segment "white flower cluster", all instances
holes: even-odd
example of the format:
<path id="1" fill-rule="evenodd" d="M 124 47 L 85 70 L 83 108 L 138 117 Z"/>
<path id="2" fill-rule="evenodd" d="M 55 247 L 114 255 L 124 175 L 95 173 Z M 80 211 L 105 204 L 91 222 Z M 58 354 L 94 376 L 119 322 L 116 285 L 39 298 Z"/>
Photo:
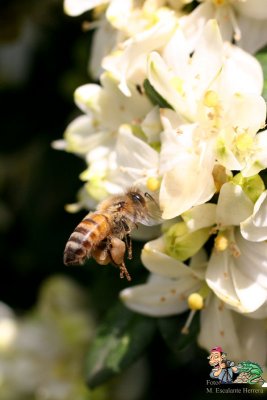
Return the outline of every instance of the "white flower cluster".
<path id="1" fill-rule="evenodd" d="M 95 320 L 88 312 L 88 306 L 85 295 L 73 281 L 65 277 L 59 276 L 54 276 L 45 281 L 42 286 L 36 306 L 27 314 L 19 317 L 5 303 L 0 303 L 0 394 L 1 400 L 27 400 L 31 399 L 42 400 L 50 399 L 67 400 L 82 398 L 87 398 L 87 388 L 83 380 L 83 370 L 82 366 L 87 349 L 91 342 L 95 333 Z"/>
<path id="2" fill-rule="evenodd" d="M 266 332 L 267 300 L 267 191 L 259 174 L 267 167 L 266 103 L 261 95 L 263 87 L 263 71 L 253 54 L 267 43 L 267 12 L 265 0 L 202 0 L 194 10 L 190 0 L 65 0 L 65 12 L 74 16 L 93 8 L 98 20 L 91 25 L 98 27 L 94 37 L 90 68 L 94 77 L 99 77 L 100 84 L 86 84 L 75 91 L 75 102 L 84 114 L 75 119 L 66 129 L 64 140 L 55 143 L 56 147 L 83 156 L 88 166 L 81 176 L 85 182 L 77 207 L 93 207 L 108 195 L 118 193 L 132 185 L 151 192 L 158 199 L 163 219 L 168 220 L 163 227 L 163 236 L 144 245 L 141 261 L 151 273 L 147 283 L 126 289 L 121 292 L 121 298 L 129 308 L 153 316 L 173 315 L 192 309 L 185 332 L 196 310 L 201 309 L 201 326 L 198 340 L 200 345 L 208 350 L 218 343 L 238 359 L 251 358 L 262 364 L 266 362 L 267 347 Z M 208 240 L 212 249 L 207 256 L 203 247 Z"/>

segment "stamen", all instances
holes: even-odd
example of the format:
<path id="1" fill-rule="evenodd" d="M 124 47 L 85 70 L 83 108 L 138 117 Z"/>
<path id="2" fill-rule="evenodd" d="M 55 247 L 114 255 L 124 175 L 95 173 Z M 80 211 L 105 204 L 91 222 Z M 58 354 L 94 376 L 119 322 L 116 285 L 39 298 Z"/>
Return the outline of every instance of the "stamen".
<path id="1" fill-rule="evenodd" d="M 206 107 L 213 108 L 217 107 L 219 104 L 219 98 L 218 94 L 214 91 L 212 90 L 210 90 L 206 92 L 203 99 L 203 102 Z"/>
<path id="2" fill-rule="evenodd" d="M 188 334 L 189 332 L 189 328 L 193 319 L 194 316 L 197 310 L 191 310 L 188 317 L 186 322 L 184 326 L 181 331 L 182 334 Z"/>
<path id="3" fill-rule="evenodd" d="M 227 237 L 223 234 L 221 233 L 219 234 L 218 234 L 214 241 L 214 246 L 217 251 L 221 252 L 227 249 L 229 245 L 229 241 Z"/>
<path id="4" fill-rule="evenodd" d="M 229 245 L 229 248 L 233 257 L 237 258 L 241 255 L 241 251 L 240 250 L 235 242 L 231 242 Z"/>
<path id="5" fill-rule="evenodd" d="M 196 312 L 204 308 L 204 301 L 205 299 L 208 295 L 210 291 L 209 286 L 208 288 L 207 284 L 203 284 L 199 291 L 200 292 L 191 293 L 188 297 L 188 305 L 191 310 L 189 314 L 185 324 L 181 331 L 182 334 L 188 334 L 189 332 L 189 328 Z"/>
<path id="6" fill-rule="evenodd" d="M 198 293 L 192 293 L 188 298 L 188 304 L 190 309 L 193 310 L 199 310 L 203 308 L 204 304 L 204 300 L 202 296 Z"/>
<path id="7" fill-rule="evenodd" d="M 241 31 L 239 28 L 234 12 L 233 8 L 231 7 L 229 7 L 229 14 L 233 29 L 234 33 L 234 40 L 236 41 L 240 41 L 242 36 Z"/>
<path id="8" fill-rule="evenodd" d="M 158 179 L 154 177 L 149 177 L 147 180 L 146 185 L 148 189 L 149 190 L 153 192 L 154 191 L 158 190 L 160 186 L 160 182 L 159 179 Z"/>

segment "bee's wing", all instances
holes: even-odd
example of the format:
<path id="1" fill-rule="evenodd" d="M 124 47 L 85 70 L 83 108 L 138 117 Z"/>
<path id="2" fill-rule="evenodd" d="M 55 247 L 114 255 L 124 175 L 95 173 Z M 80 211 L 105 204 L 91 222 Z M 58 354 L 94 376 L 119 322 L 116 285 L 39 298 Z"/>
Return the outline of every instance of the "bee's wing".
<path id="1" fill-rule="evenodd" d="M 149 193 L 145 193 L 147 211 L 146 215 L 143 219 L 142 217 L 140 221 L 141 224 L 149 226 L 161 224 L 163 222 L 162 215 L 159 205 L 156 201 Z"/>

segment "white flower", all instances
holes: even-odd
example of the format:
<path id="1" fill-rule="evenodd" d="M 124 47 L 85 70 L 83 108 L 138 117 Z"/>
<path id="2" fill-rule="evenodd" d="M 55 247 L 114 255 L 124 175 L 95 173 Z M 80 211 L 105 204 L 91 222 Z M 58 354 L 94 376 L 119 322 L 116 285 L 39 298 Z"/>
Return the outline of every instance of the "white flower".
<path id="1" fill-rule="evenodd" d="M 219 343 L 222 348 L 226 349 L 231 358 L 236 361 L 249 359 L 257 362 L 261 365 L 265 365 L 266 361 L 267 347 L 267 342 L 266 331 L 263 320 L 256 320 L 249 318 L 245 315 L 241 315 L 228 309 L 225 303 L 217 298 L 213 294 L 206 299 L 205 307 L 200 314 L 200 330 L 197 343 L 208 351 L 213 347 L 215 343 Z"/>
<path id="2" fill-rule="evenodd" d="M 69 124 L 64 134 L 66 140 L 54 142 L 54 147 L 64 149 L 70 152 L 81 154 L 84 157 L 88 167 L 80 176 L 83 181 L 86 181 L 85 189 L 88 195 L 96 201 L 93 205 L 105 198 L 109 194 L 119 193 L 123 189 L 115 183 L 113 179 L 113 174 L 117 169 L 117 154 L 116 150 L 118 133 L 120 126 L 127 123 L 138 124 L 143 120 L 146 115 L 152 108 L 150 101 L 135 87 L 131 87 L 132 93 L 131 97 L 125 97 L 118 88 L 118 83 L 114 77 L 109 73 L 104 73 L 101 77 L 101 85 L 93 84 L 87 84 L 80 87 L 75 91 L 75 101 L 78 106 L 86 115 L 79 116 Z M 84 199 L 83 204 L 89 203 Z"/>
<path id="3" fill-rule="evenodd" d="M 64 0 L 64 9 L 65 13 L 71 16 L 75 16 L 79 15 L 100 5 L 105 4 L 110 2 L 112 0 Z"/>
<path id="4" fill-rule="evenodd" d="M 142 252 L 142 262 L 151 273 L 147 283 L 125 289 L 120 293 L 120 297 L 127 307 L 142 314 L 158 317 L 180 314 L 188 310 L 188 301 L 193 293 L 201 293 L 205 281 L 206 257 L 203 251 L 193 256 L 189 266 L 165 254 L 165 247 L 163 239 L 159 238 L 146 244 Z M 207 291 L 205 299 L 205 307 L 200 312 L 200 330 L 197 343 L 208 351 L 213 347 L 214 343 L 218 343 L 229 352 L 234 359 L 252 358 L 263 365 L 266 360 L 266 334 L 263 321 L 248 318 L 229 309 L 225 303 L 217 298 L 213 293 Z M 186 326 L 187 329 L 196 310 L 191 310 Z"/>
<path id="5" fill-rule="evenodd" d="M 260 242 L 266 240 L 267 240 L 267 191 L 264 191 L 259 197 L 254 206 L 253 212 L 251 216 L 250 216 L 245 220 L 240 223 L 240 228 L 242 236 L 246 239 L 250 241 Z"/>
<path id="6" fill-rule="evenodd" d="M 183 27 L 190 42 L 190 49 L 193 50 L 195 44 L 206 22 L 210 19 L 215 18 L 218 22 L 224 41 L 230 42 L 234 39 L 236 43 L 245 50 L 254 53 L 261 48 L 267 43 L 267 30 L 266 21 L 267 17 L 265 0 L 234 0 L 226 1 L 202 0 L 202 3 L 189 15 L 182 18 Z"/>
<path id="7" fill-rule="evenodd" d="M 196 124 L 178 125 L 172 125 L 172 111 L 163 110 L 161 114 L 164 130 L 161 135 L 160 169 L 160 173 L 163 177 L 160 189 L 159 198 L 160 203 L 163 213 L 163 218 L 169 219 L 177 216 L 186 211 L 195 205 L 201 204 L 208 200 L 212 197 L 216 190 L 212 174 L 215 161 L 212 140 L 205 140 L 201 132 Z"/>
<path id="8" fill-rule="evenodd" d="M 204 215 L 208 215 L 207 220 L 209 225 L 213 221 L 219 231 L 215 241 L 215 245 L 209 261 L 206 276 L 206 280 L 209 286 L 216 294 L 220 298 L 238 312 L 243 313 L 251 313 L 263 307 L 267 299 L 267 243 L 263 241 L 257 243 L 244 239 L 240 231 L 240 225 L 246 221 L 248 225 L 253 224 L 253 210 L 254 206 L 252 201 L 246 196 L 241 187 L 232 183 L 225 183 L 222 187 L 220 193 L 217 206 L 215 204 L 205 205 L 196 207 L 184 214 L 185 221 L 187 222 L 189 228 L 195 229 L 206 226 Z M 263 199 L 261 196 L 259 202 L 256 207 L 256 212 Z M 264 206 L 260 213 L 260 216 L 264 215 Z"/>
<path id="9" fill-rule="evenodd" d="M 173 108 L 179 114 L 188 122 L 202 121 L 200 118 L 204 111 L 202 107 L 206 106 L 206 115 L 203 119 L 217 125 L 227 114 L 231 115 L 228 106 L 229 100 L 235 105 L 237 95 L 241 95 L 243 103 L 248 95 L 248 101 L 251 105 L 250 96 L 254 95 L 254 102 L 258 104 L 259 110 L 255 117 L 255 120 L 260 127 L 264 126 L 266 109 L 263 99 L 259 96 L 263 86 L 263 77 L 260 65 L 254 58 L 240 49 L 229 44 L 224 45 L 216 21 L 212 20 L 207 23 L 195 48 L 193 56 L 191 56 L 187 41 L 184 37 L 182 31 L 178 28 L 165 48 L 162 57 L 156 51 L 150 54 L 148 60 L 148 77 L 151 84 L 156 90 Z M 213 110 L 214 106 L 221 106 L 216 115 L 218 121 L 214 120 L 215 116 Z M 214 93 L 212 99 L 208 93 Z M 174 50 L 179 46 L 179 52 Z"/>
<path id="10" fill-rule="evenodd" d="M 262 87 L 262 70 L 253 57 L 239 49 L 230 45 L 224 46 L 216 22 L 211 20 L 206 26 L 194 53 L 191 58 L 180 28 L 165 47 L 162 58 L 158 53 L 151 52 L 148 62 L 148 76 L 151 84 L 156 90 L 173 108 L 177 115 L 172 110 L 161 110 L 161 119 L 164 130 L 161 136 L 160 173 L 163 177 L 159 198 L 164 218 L 175 217 L 193 206 L 209 200 L 215 192 L 215 186 L 212 174 L 216 160 L 228 170 L 241 170 L 245 176 L 253 175 L 266 167 L 267 154 L 265 145 L 266 131 L 256 135 L 257 131 L 265 125 L 266 105 L 260 94 Z M 180 44 L 180 52 L 175 51 L 176 44 Z"/>
<path id="11" fill-rule="evenodd" d="M 131 96 L 131 91 L 128 84 L 128 81 L 141 85 L 146 77 L 146 66 L 147 54 L 153 50 L 160 49 L 163 47 L 170 37 L 174 30 L 177 23 L 177 20 L 171 11 L 164 9 L 157 13 L 155 21 L 149 29 L 145 29 L 132 35 L 129 39 L 124 42 L 120 43 L 117 49 L 103 60 L 102 65 L 104 69 L 111 72 L 120 82 L 119 87 L 126 96 Z"/>
<path id="12" fill-rule="evenodd" d="M 131 309 L 138 312 L 153 316 L 167 316 L 181 313 L 188 309 L 187 299 L 190 294 L 199 290 L 203 284 L 205 263 L 205 255 L 201 252 L 192 258 L 191 266 L 189 267 L 185 264 L 171 257 L 164 253 L 164 242 L 162 237 L 146 244 L 142 252 L 142 262 L 152 274 L 147 283 L 124 289 L 120 294 L 121 300 Z"/>

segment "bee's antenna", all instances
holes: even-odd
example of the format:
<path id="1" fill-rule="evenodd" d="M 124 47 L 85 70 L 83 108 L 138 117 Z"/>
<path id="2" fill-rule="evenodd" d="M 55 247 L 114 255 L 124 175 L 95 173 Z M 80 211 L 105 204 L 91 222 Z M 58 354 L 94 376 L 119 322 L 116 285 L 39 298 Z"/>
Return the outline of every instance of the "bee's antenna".
<path id="1" fill-rule="evenodd" d="M 151 196 L 147 191 L 146 193 L 145 191 L 144 196 L 155 203 L 156 203 L 155 198 L 154 200 L 153 196 Z"/>

